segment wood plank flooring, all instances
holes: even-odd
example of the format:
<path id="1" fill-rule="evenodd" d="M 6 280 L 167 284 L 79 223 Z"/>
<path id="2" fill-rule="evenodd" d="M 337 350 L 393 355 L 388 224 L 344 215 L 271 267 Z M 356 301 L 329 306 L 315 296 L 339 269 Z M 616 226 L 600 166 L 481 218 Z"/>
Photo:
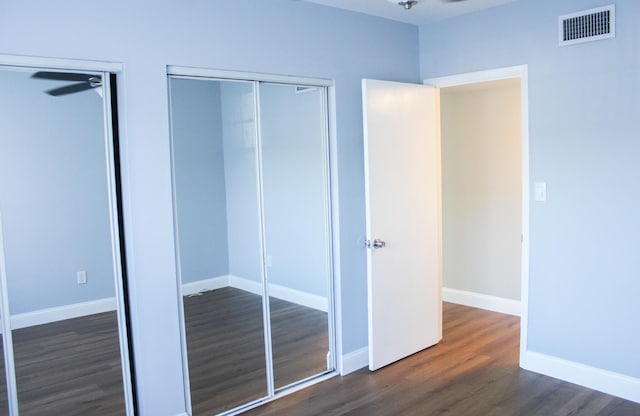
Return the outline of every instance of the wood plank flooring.
<path id="1" fill-rule="evenodd" d="M 63 415 L 68 416 L 103 415 L 107 416 L 124 415 L 125 410 L 116 316 L 115 312 L 107 312 L 53 323 L 14 330 L 13 335 L 19 408 L 21 416 Z M 8 415 L 4 370 L 4 360 L 0 359 L 1 380 L 0 385 L 0 415 Z"/>
<path id="2" fill-rule="evenodd" d="M 115 311 L 12 331 L 21 416 L 63 415 L 68 416 L 117 416 L 125 414 Z M 224 288 L 184 299 L 193 415 L 212 415 L 266 396 L 267 392 L 262 307 L 262 301 L 260 296 L 232 288 Z M 322 372 L 326 370 L 326 354 L 328 350 L 327 314 L 277 299 L 272 298 L 270 304 L 272 315 L 272 328 L 275 386 L 280 387 Z M 8 415 L 3 360 L 0 355 L 0 416 Z M 3 346 L 0 342 L 0 354 Z"/>
<path id="3" fill-rule="evenodd" d="M 446 303 L 444 310 L 444 339 L 440 344 L 373 373 L 364 369 L 345 377 L 337 377 L 249 411 L 245 415 L 365 415 L 538 416 L 640 416 L 640 405 L 518 368 L 519 318 Z M 123 415 L 123 399 L 114 312 L 14 331 L 18 381 L 21 391 L 21 415 Z M 264 350 L 254 347 L 261 344 L 261 313 L 259 297 L 234 289 L 185 299 L 185 307 L 189 312 L 187 331 L 191 339 L 189 349 L 195 415 L 212 415 L 222 396 L 244 402 L 248 391 L 260 398 L 266 392 L 264 374 Z M 321 329 L 326 323 L 326 314 L 272 299 L 274 345 L 277 385 L 324 370 L 324 355 L 328 349 L 326 338 Z M 6 391 L 3 376 L 0 382 L 0 415 L 7 415 Z M 216 327 L 228 336 L 220 337 L 206 331 L 194 331 L 199 325 Z M 244 336 L 245 351 L 240 343 L 231 341 L 231 334 Z M 223 365 L 215 355 L 224 356 L 239 359 Z M 310 342 L 307 346 L 284 346 L 303 340 Z M 303 358 L 310 363 L 308 367 L 296 366 Z M 222 308 L 227 300 L 239 308 L 234 312 L 228 304 Z M 205 296 L 221 296 L 216 303 Z M 221 307 L 217 312 L 210 309 L 213 304 Z M 244 359 L 254 360 L 253 368 Z M 244 330 L 239 328 L 243 325 L 254 325 Z"/>
<path id="4" fill-rule="evenodd" d="M 267 396 L 266 367 L 261 296 L 233 288 L 222 288 L 191 297 L 185 298 L 185 309 L 188 355 L 193 412 L 194 416 L 215 414 Z M 322 372 L 326 370 L 326 356 L 328 349 L 327 314 L 277 299 L 270 298 L 275 387 L 280 387 Z"/>
<path id="5" fill-rule="evenodd" d="M 444 303 L 444 316 L 443 339 L 440 344 L 372 373 L 366 368 L 344 377 L 336 377 L 247 412 L 242 416 L 264 415 L 383 416 L 395 415 L 504 416 L 640 416 L 640 405 L 568 383 L 520 369 L 518 365 L 519 343 L 519 318 L 474 308 Z"/>

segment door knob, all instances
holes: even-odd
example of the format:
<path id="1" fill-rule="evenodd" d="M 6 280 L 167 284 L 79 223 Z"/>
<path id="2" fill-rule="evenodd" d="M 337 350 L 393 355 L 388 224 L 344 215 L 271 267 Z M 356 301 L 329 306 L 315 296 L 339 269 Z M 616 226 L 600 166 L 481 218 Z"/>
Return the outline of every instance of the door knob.
<path id="1" fill-rule="evenodd" d="M 369 240 L 366 241 L 366 246 L 367 248 L 371 248 L 378 249 L 383 248 L 386 246 L 386 242 L 380 239 L 375 239 L 373 242 L 373 243 Z"/>

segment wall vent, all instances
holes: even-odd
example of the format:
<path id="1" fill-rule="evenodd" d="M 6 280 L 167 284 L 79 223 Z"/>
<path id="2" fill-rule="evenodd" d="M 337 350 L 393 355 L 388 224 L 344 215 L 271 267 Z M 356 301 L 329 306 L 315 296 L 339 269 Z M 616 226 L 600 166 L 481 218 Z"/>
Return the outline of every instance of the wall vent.
<path id="1" fill-rule="evenodd" d="M 565 15 L 559 17 L 559 42 L 560 46 L 572 45 L 573 44 L 593 41 L 615 37 L 615 5 L 611 5 L 602 7 Z"/>

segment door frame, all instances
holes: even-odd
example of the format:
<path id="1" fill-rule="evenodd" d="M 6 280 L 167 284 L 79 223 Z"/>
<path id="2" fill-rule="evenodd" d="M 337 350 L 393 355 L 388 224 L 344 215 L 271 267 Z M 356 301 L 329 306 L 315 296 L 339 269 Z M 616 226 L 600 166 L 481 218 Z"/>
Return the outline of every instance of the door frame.
<path id="1" fill-rule="evenodd" d="M 128 291 L 123 203 L 121 160 L 119 152 L 121 145 L 121 136 L 117 130 L 118 125 L 117 102 L 117 80 L 123 69 L 123 64 L 114 62 L 55 58 L 0 54 L 0 70 L 46 70 L 59 71 L 100 72 L 103 77 L 103 110 L 104 124 L 103 128 L 107 174 L 107 181 L 112 255 L 115 277 L 114 281 L 119 344 L 125 409 L 126 415 L 134 415 L 137 409 L 135 383 L 135 373 L 133 351 L 133 334 L 128 299 Z M 2 327 L 6 329 L 3 339 L 7 340 L 4 350 L 7 396 L 10 416 L 19 413 L 11 325 L 11 319 L 8 302 L 7 281 L 4 253 L 4 244 L 0 235 L 0 294 L 2 309 Z"/>
<path id="2" fill-rule="evenodd" d="M 522 232 L 521 255 L 521 274 L 520 327 L 520 350 L 519 359 L 521 368 L 527 350 L 528 309 L 530 246 L 530 178 L 529 153 L 529 110 L 528 87 L 528 65 L 514 66 L 433 78 L 424 79 L 423 84 L 441 88 L 459 86 L 467 84 L 494 81 L 512 78 L 520 78 L 521 120 L 521 183 L 522 201 L 521 226 Z"/>

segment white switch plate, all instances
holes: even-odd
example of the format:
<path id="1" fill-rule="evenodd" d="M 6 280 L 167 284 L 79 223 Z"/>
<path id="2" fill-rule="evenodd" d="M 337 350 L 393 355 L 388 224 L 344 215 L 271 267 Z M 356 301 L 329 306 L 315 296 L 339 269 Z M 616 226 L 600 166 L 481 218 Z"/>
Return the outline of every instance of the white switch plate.
<path id="1" fill-rule="evenodd" d="M 546 183 L 544 182 L 536 182 L 534 186 L 534 194 L 535 201 L 546 201 Z"/>
<path id="2" fill-rule="evenodd" d="M 272 258 L 271 256 L 267 256 L 267 267 L 272 267 Z"/>
<path id="3" fill-rule="evenodd" d="M 86 284 L 87 282 L 87 275 L 86 271 L 81 271 L 77 272 L 77 283 L 80 284 Z"/>

